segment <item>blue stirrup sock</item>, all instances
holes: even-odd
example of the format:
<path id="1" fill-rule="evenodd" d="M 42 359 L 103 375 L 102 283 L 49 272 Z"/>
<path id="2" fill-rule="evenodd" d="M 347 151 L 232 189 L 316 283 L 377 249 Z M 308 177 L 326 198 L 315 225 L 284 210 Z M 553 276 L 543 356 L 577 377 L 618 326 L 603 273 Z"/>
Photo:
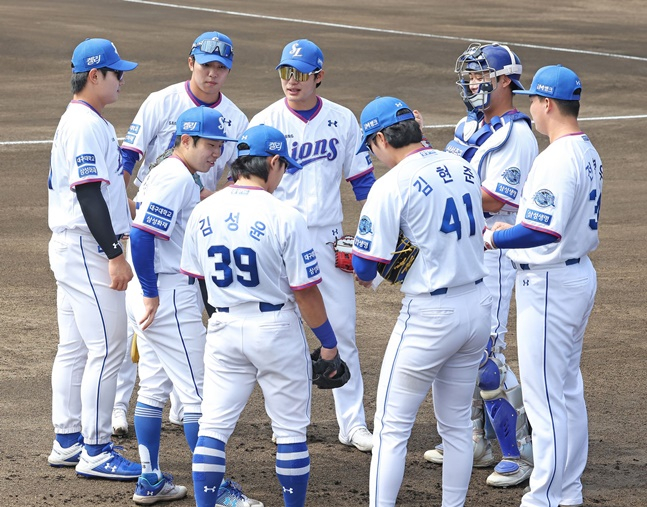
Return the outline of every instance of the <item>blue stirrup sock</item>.
<path id="1" fill-rule="evenodd" d="M 192 472 L 194 487 L 194 495 L 197 507 L 211 507 L 215 506 L 218 498 L 219 489 L 225 474 L 226 459 L 225 454 L 225 442 L 211 437 L 199 436 L 194 451 L 193 457 Z"/>
<path id="2" fill-rule="evenodd" d="M 202 414 L 200 413 L 186 413 L 185 411 L 183 421 L 183 426 L 186 440 L 192 452 L 194 452 L 198 438 L 199 426 L 198 422 Z"/>
<path id="3" fill-rule="evenodd" d="M 162 473 L 159 465 L 159 453 L 161 436 L 162 420 L 162 408 L 155 407 L 139 402 L 138 401 L 135 408 L 134 423 L 138 444 L 141 466 L 142 464 L 142 476 L 148 480 L 151 484 L 157 483 L 162 477 Z"/>
<path id="4" fill-rule="evenodd" d="M 286 507 L 303 507 L 305 504 L 310 468 L 310 458 L 308 448 L 306 442 L 301 443 L 283 444 L 277 444 L 276 467 L 276 471 L 277 477 L 283 489 L 284 502 Z"/>

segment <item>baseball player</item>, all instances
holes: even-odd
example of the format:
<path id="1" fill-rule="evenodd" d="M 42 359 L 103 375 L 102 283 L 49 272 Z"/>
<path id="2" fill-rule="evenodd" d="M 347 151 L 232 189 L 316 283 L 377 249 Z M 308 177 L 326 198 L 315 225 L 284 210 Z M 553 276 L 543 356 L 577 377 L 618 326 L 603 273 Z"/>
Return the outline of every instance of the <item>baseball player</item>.
<path id="1" fill-rule="evenodd" d="M 177 120 L 173 154 L 162 162 L 145 178 L 135 199 L 137 211 L 130 234 L 132 261 L 140 284 L 131 284 L 127 292 L 127 305 L 129 320 L 138 337 L 140 383 L 134 420 L 142 466 L 142 473 L 132 500 L 142 504 L 181 499 L 186 495 L 186 487 L 173 484 L 172 476 L 162 473 L 159 464 L 159 452 L 163 410 L 172 388 L 179 394 L 180 401 L 185 408 L 183 429 L 191 451 L 196 445 L 201 409 L 206 331 L 202 322 L 202 305 L 196 280 L 180 273 L 181 250 L 187 221 L 196 204 L 200 201 L 200 189 L 194 178 L 195 174 L 209 171 L 223 151 L 223 144 L 234 139 L 227 136 L 222 114 L 216 109 L 201 106 L 185 110 Z M 227 482 L 218 489 L 218 504 L 242 507 L 263 505 L 244 496 L 237 485 Z"/>
<path id="2" fill-rule="evenodd" d="M 208 172 L 220 155 L 225 141 L 236 141 L 227 137 L 222 121 L 222 116 L 217 110 L 201 106 L 189 109 L 180 115 L 177 121 L 173 155 L 166 159 L 145 178 L 135 199 L 137 211 L 130 234 L 132 261 L 140 283 L 131 285 L 127 292 L 128 317 L 138 337 L 140 383 L 134 420 L 143 470 L 133 498 L 136 503 L 182 499 L 187 493 L 186 487 L 174 485 L 171 476 L 160 471 L 159 452 L 163 409 L 172 388 L 176 389 L 185 408 L 184 429 L 188 445 L 193 451 L 197 438 L 199 417 L 201 413 L 204 347 L 206 331 L 202 322 L 202 309 L 195 280 L 179 273 L 181 250 L 187 219 L 200 199 L 200 190 L 194 179 L 194 174 Z"/>
<path id="3" fill-rule="evenodd" d="M 360 451 L 370 451 L 372 447 L 372 436 L 366 426 L 363 398 L 364 389 L 355 337 L 356 310 L 353 278 L 351 274 L 335 268 L 335 253 L 331 245 L 343 235 L 342 224 L 343 219 L 340 186 L 342 177 L 351 183 L 357 200 L 364 200 L 375 179 L 371 160 L 366 151 L 356 154 L 360 141 L 360 130 L 355 117 L 350 110 L 317 95 L 316 90 L 324 79 L 324 56 L 319 47 L 309 40 L 301 39 L 286 44 L 277 67 L 285 97 L 272 104 L 252 118 L 250 125 L 266 124 L 276 128 L 286 135 L 289 153 L 304 168 L 296 170 L 289 169 L 273 195 L 300 211 L 305 218 L 322 274 L 321 291 L 338 339 L 340 353 L 350 368 L 351 377 L 347 385 L 333 391 L 340 440 L 343 444 L 357 447 Z"/>
<path id="4" fill-rule="evenodd" d="M 453 140 L 446 146 L 446 151 L 455 153 L 473 164 L 480 176 L 486 222 L 490 227 L 497 221 L 514 224 L 523 186 L 538 151 L 537 142 L 530 125 L 530 119 L 513 106 L 513 90 L 523 90 L 520 80 L 522 68 L 520 58 L 507 46 L 498 44 L 481 45 L 474 42 L 459 57 L 455 66 L 460 94 L 469 112 L 457 125 Z M 483 279 L 494 298 L 492 306 L 490 338 L 487 349 L 487 356 L 481 365 L 474 395 L 472 417 L 475 467 L 487 467 L 496 463 L 489 438 L 497 438 L 504 458 L 487 479 L 487 484 L 497 487 L 511 487 L 526 480 L 532 471 L 532 447 L 527 420 L 523 407 L 521 388 L 515 375 L 506 363 L 505 355 L 507 324 L 515 271 L 504 250 L 485 252 L 485 261 L 488 274 Z M 442 464 L 444 448 L 440 445 L 424 454 L 428 461 Z M 491 370 L 501 372 L 492 378 Z"/>
<path id="5" fill-rule="evenodd" d="M 235 184 L 218 192 L 217 196 L 200 203 L 190 217 L 185 236 L 181 265 L 182 273 L 206 279 L 209 300 L 216 310 L 209 320 L 205 358 L 205 377 L 203 410 L 198 441 L 193 457 L 193 477 L 196 502 L 199 507 L 213 507 L 216 503 L 215 491 L 225 472 L 225 446 L 256 383 L 260 385 L 277 440 L 276 471 L 286 506 L 297 507 L 305 505 L 310 466 L 306 435 L 310 415 L 312 370 L 308 345 L 298 311 L 322 343 L 321 355 L 326 360 L 338 356 L 336 335 L 327 318 L 322 298 L 317 286 L 321 281 L 317 255 L 311 245 L 304 218 L 295 209 L 270 195 L 277 187 L 285 171 L 302 168 L 288 153 L 288 144 L 283 134 L 271 127 L 262 125 L 248 129 L 241 137 L 238 147 L 239 158 L 232 164 L 231 173 Z"/>
<path id="6" fill-rule="evenodd" d="M 130 217 L 118 143 L 114 128 L 102 115 L 104 107 L 117 101 L 125 72 L 137 67 L 136 63 L 121 59 L 113 43 L 105 39 L 92 38 L 78 44 L 72 55 L 72 100 L 59 122 L 53 142 L 48 183 L 49 192 L 48 223 L 53 233 L 49 246 L 50 266 L 56 279 L 59 334 L 59 344 L 52 372 L 52 416 L 56 437 L 48 461 L 53 467 L 74 466 L 80 476 L 120 480 L 136 480 L 141 472 L 141 466 L 126 459 L 116 452 L 111 441 L 111 415 L 119 366 L 125 353 L 126 333 L 125 290 L 133 275 L 118 240 L 130 229 Z"/>
<path id="7" fill-rule="evenodd" d="M 379 380 L 374 425 L 374 443 L 370 471 L 370 507 L 394 506 L 403 479 L 408 439 L 419 408 L 431 387 L 438 427 L 444 446 L 443 481 L 443 507 L 459 507 L 464 505 L 472 467 L 471 399 L 480 359 L 489 335 L 489 317 L 492 298 L 482 281 L 485 273 L 481 232 L 484 224 L 479 176 L 469 163 L 452 154 L 421 146 L 422 133 L 413 113 L 403 101 L 393 97 L 380 97 L 368 104 L 361 113 L 363 142 L 390 170 L 375 183 L 362 210 L 353 248 L 353 264 L 359 284 L 368 287 L 376 277 L 378 263 L 390 264 L 401 231 L 420 250 L 404 279 L 401 290 L 404 294 L 402 308 L 386 349 Z"/>
<path id="8" fill-rule="evenodd" d="M 187 109 L 202 105 L 217 109 L 222 115 L 222 121 L 231 137 L 236 138 L 247 128 L 248 120 L 244 113 L 228 98 L 221 91 L 232 68 L 234 53 L 232 41 L 227 35 L 217 32 L 206 32 L 197 37 L 192 45 L 188 59 L 188 65 L 192 77 L 187 81 L 174 84 L 152 94 L 144 101 L 134 119 L 122 144 L 125 174 L 132 173 L 136 162 L 143 157 L 143 161 L 137 173 L 135 184 L 140 186 L 153 163 L 174 146 L 177 118 Z M 116 399 L 113 418 L 115 433 L 122 434 L 127 431 L 126 413 L 135 379 L 135 372 L 129 357 L 125 357 L 117 393 L 122 395 Z M 196 175 L 196 181 L 201 187 L 201 197 L 204 198 L 214 192 L 225 166 L 235 159 L 235 143 L 224 143 L 222 154 L 208 172 Z M 182 424 L 182 408 L 173 391 L 171 398 L 172 402 L 169 417 L 172 422 Z"/>
<path id="9" fill-rule="evenodd" d="M 516 90 L 515 94 L 530 95 L 530 111 L 537 130 L 549 138 L 550 144 L 536 159 L 523 192 L 516 225 L 498 223 L 484 232 L 485 248 L 506 248 L 517 269 L 516 288 L 518 352 L 524 404 L 531 425 L 534 446 L 542 452 L 535 455 L 534 469 L 530 477 L 530 491 L 522 497 L 521 507 L 581 506 L 583 502 L 581 477 L 586 465 L 588 446 L 587 416 L 580 365 L 584 332 L 593 306 L 597 283 L 596 272 L 588 255 L 598 247 L 598 226 L 603 179 L 602 162 L 590 140 L 580 129 L 577 121 L 582 87 L 580 79 L 573 71 L 560 65 L 551 65 L 537 70 L 529 90 Z"/>

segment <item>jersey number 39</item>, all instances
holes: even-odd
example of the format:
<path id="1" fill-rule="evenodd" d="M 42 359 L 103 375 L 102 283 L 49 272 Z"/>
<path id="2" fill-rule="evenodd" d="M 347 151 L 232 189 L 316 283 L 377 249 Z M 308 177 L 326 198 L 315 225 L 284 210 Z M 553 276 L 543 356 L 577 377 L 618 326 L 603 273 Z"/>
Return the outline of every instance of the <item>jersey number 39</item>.
<path id="1" fill-rule="evenodd" d="M 259 285 L 259 280 L 257 264 L 256 253 L 253 249 L 246 247 L 239 247 L 233 250 L 233 257 L 236 273 L 236 280 L 246 287 L 255 287 Z M 214 283 L 219 287 L 226 287 L 230 285 L 234 282 L 234 268 L 231 264 L 232 258 L 232 251 L 227 247 L 223 245 L 210 246 L 208 251 L 209 257 L 216 257 L 215 267 L 216 271 L 216 275 L 211 277 Z"/>

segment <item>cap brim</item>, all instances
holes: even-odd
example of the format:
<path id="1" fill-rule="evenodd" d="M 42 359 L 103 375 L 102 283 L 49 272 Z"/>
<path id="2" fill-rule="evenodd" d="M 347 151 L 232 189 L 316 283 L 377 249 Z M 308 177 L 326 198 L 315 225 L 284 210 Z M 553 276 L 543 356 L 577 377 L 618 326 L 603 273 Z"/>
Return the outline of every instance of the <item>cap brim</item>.
<path id="1" fill-rule="evenodd" d="M 221 141 L 225 142 L 229 141 L 234 142 L 238 142 L 238 139 L 225 137 L 219 136 L 212 136 L 198 135 L 198 137 L 217 141 Z"/>
<path id="2" fill-rule="evenodd" d="M 537 92 L 529 90 L 525 90 L 521 89 L 522 90 L 513 90 L 512 92 L 513 94 L 522 95 L 537 95 Z"/>
<path id="3" fill-rule="evenodd" d="M 362 139 L 360 146 L 357 151 L 356 154 L 356 155 L 361 153 L 364 152 L 369 152 L 368 147 L 366 143 L 367 136 Z"/>
<path id="4" fill-rule="evenodd" d="M 232 60 L 228 59 L 216 54 L 207 54 L 201 53 L 199 54 L 194 54 L 195 59 L 198 63 L 202 65 L 212 62 L 217 61 L 221 63 L 229 69 L 231 69 L 232 65 Z"/>
<path id="5" fill-rule="evenodd" d="M 110 68 L 115 70 L 122 71 L 130 71 L 135 69 L 138 65 L 138 63 L 133 62 L 124 60 L 120 60 L 114 64 L 110 65 Z"/>
<path id="6" fill-rule="evenodd" d="M 303 168 L 303 166 L 290 157 L 286 156 L 282 156 L 288 163 L 288 168 L 293 169 L 299 170 Z"/>
<path id="7" fill-rule="evenodd" d="M 292 67 L 303 73 L 310 73 L 320 68 L 299 60 L 284 60 L 280 64 L 276 66 L 275 71 L 284 66 Z"/>

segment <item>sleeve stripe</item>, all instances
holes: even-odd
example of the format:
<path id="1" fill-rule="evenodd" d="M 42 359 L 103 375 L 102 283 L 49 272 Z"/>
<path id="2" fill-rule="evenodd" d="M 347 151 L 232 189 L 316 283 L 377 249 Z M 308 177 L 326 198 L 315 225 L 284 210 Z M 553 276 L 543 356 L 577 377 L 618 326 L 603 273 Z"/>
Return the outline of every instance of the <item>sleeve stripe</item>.
<path id="1" fill-rule="evenodd" d="M 170 237 L 165 235 L 154 229 L 149 228 L 142 225 L 141 224 L 133 223 L 131 226 L 136 228 L 154 235 L 155 236 L 161 239 L 166 241 L 170 240 Z"/>
<path id="2" fill-rule="evenodd" d="M 320 278 L 316 280 L 307 284 L 298 286 L 290 286 L 291 290 L 295 291 L 307 289 L 308 288 L 317 285 L 323 280 Z"/>
<path id="3" fill-rule="evenodd" d="M 349 179 L 345 180 L 349 182 L 355 180 L 362 177 L 371 172 L 374 171 L 374 166 L 372 165 L 365 171 L 363 171 L 363 172 L 348 178 Z"/>
<path id="4" fill-rule="evenodd" d="M 203 280 L 206 278 L 202 275 L 196 274 L 185 270 L 180 268 L 180 273 L 184 274 L 191 277 L 201 280 Z"/>
<path id="5" fill-rule="evenodd" d="M 377 257 L 372 256 L 362 253 L 361 253 L 355 249 L 354 248 L 352 253 L 358 257 L 368 260 L 381 263 L 387 263 L 391 262 L 391 259 L 384 259 Z"/>
<path id="6" fill-rule="evenodd" d="M 562 236 L 554 231 L 547 229 L 528 224 L 527 222 L 523 221 L 520 223 L 525 227 L 529 229 L 548 234 L 558 238 L 558 241 L 561 241 Z"/>
<path id="7" fill-rule="evenodd" d="M 519 207 L 519 205 L 515 203 L 502 198 L 497 194 L 492 193 L 491 191 L 486 188 L 482 186 L 481 189 L 490 196 L 496 200 L 510 206 L 517 208 Z M 492 212 L 493 216 L 497 212 Z"/>

